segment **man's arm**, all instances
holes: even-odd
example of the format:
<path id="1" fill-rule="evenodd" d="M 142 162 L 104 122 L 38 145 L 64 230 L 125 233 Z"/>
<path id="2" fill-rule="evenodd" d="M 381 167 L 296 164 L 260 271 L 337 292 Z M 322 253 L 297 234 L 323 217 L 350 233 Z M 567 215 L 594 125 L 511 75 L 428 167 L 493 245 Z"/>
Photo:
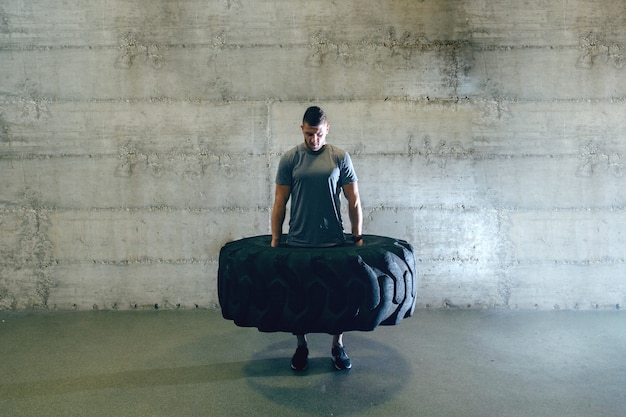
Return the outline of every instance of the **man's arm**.
<path id="1" fill-rule="evenodd" d="M 343 186 L 343 191 L 348 201 L 348 208 L 351 225 L 351 232 L 353 236 L 362 236 L 362 217 L 363 219 L 360 197 L 357 182 L 353 182 Z M 358 245 L 362 245 L 362 240 L 356 243 Z"/>
<path id="2" fill-rule="evenodd" d="M 274 204 L 271 217 L 271 225 L 272 235 L 271 246 L 276 247 L 279 245 L 279 241 L 282 234 L 282 229 L 286 214 L 286 206 L 290 196 L 291 187 L 287 185 L 276 184 Z"/>

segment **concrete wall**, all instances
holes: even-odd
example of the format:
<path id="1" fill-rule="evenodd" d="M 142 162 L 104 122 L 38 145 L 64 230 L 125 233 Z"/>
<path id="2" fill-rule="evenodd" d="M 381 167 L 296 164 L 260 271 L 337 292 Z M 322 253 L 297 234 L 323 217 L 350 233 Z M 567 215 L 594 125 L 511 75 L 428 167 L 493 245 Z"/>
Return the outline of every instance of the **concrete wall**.
<path id="1" fill-rule="evenodd" d="M 626 302 L 626 198 L 625 187 L 626 2 L 613 0 L 517 1 L 453 0 L 324 1 L 280 0 L 67 0 L 0 0 L 0 309 L 183 308 L 217 307 L 216 280 L 218 251 L 226 241 L 269 232 L 275 170 L 279 156 L 300 141 L 299 124 L 304 109 L 313 102 L 328 108 L 332 127 L 329 141 L 351 152 L 359 177 L 365 216 L 364 232 L 407 239 L 416 247 L 420 277 L 419 307 L 542 309 L 615 309 Z"/>

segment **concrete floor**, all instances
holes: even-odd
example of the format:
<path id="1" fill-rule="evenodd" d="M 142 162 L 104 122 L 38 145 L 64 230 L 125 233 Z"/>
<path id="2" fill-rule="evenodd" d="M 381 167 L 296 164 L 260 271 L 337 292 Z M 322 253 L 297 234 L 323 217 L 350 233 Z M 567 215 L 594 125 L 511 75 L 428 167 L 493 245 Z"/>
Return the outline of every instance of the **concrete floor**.
<path id="1" fill-rule="evenodd" d="M 175 311 L 36 313 L 22 314 L 0 312 L 0 416 L 454 416 L 604 416 L 626 416 L 626 314 L 621 312 L 508 312 L 443 310 L 419 312 L 396 327 L 379 327 L 375 332 L 346 334 L 345 343 L 354 365 L 351 371 L 335 372 L 329 359 L 330 335 L 310 335 L 311 354 L 309 370 L 297 375 L 289 369 L 289 360 L 295 345 L 295 337 L 282 333 L 261 333 L 253 329 L 238 328 L 215 311 Z"/>

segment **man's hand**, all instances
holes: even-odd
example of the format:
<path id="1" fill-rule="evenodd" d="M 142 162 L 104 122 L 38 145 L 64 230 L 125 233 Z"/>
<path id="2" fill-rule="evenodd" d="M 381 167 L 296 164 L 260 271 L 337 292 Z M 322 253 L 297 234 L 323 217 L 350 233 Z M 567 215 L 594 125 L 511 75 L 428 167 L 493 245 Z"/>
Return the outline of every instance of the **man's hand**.
<path id="1" fill-rule="evenodd" d="M 280 242 L 281 241 L 277 238 L 272 238 L 271 243 L 271 247 L 278 247 Z"/>

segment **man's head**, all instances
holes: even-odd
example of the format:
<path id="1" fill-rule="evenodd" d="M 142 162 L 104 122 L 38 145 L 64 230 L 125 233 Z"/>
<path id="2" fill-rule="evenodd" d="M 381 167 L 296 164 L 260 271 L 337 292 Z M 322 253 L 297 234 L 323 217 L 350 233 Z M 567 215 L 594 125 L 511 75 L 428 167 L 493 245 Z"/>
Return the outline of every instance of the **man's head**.
<path id="1" fill-rule="evenodd" d="M 316 106 L 312 106 L 307 109 L 304 115 L 302 125 L 301 127 L 304 137 L 305 146 L 312 151 L 319 151 L 326 145 L 326 136 L 329 131 L 329 125 L 324 110 Z"/>

